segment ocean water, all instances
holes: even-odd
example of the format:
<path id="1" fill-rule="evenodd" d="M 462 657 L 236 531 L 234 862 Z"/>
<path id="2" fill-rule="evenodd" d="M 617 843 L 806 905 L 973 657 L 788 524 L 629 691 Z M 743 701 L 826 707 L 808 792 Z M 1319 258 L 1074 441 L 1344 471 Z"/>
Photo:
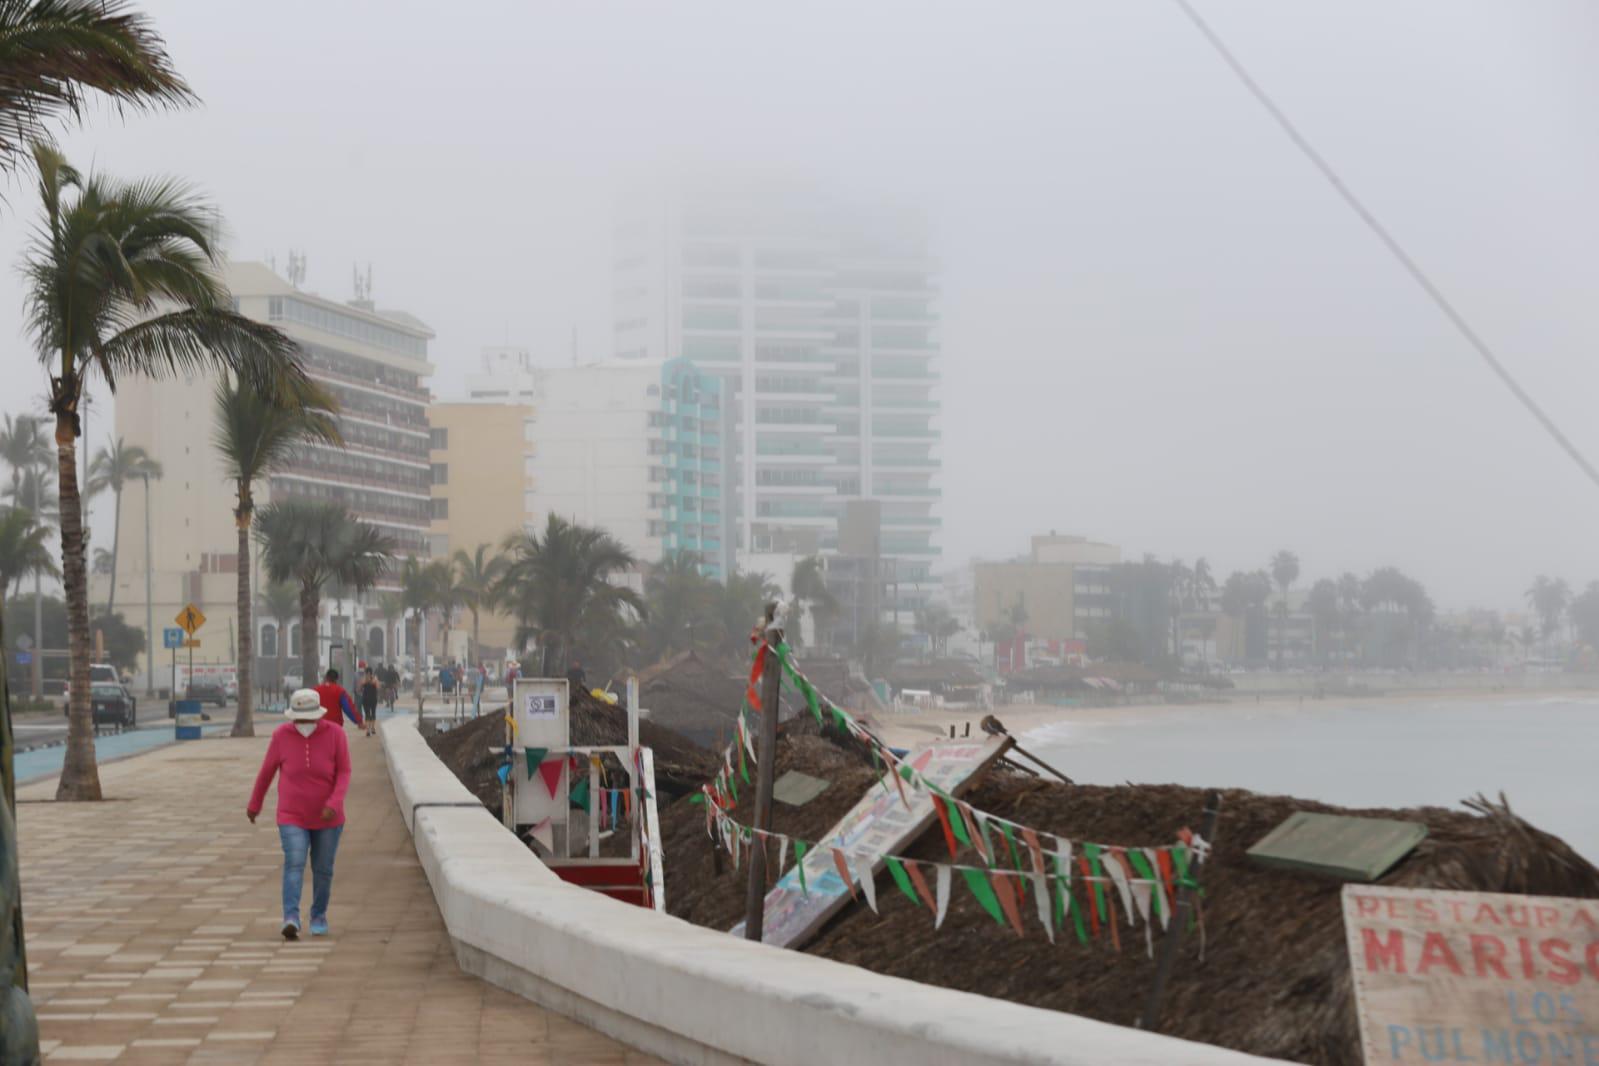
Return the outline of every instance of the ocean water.
<path id="1" fill-rule="evenodd" d="M 1519 694 L 1499 699 L 1405 699 L 1308 700 L 1297 706 L 1239 704 L 1093 711 L 1028 732 L 1021 742 L 1077 780 L 1092 784 L 1171 783 L 1201 787 L 1239 787 L 1350 806 L 1397 807 L 1424 805 L 1458 808 L 1460 801 L 1481 793 L 1495 799 L 1502 792 L 1516 812 L 1540 828 L 1560 836 L 1591 861 L 1599 860 L 1599 698 Z"/>

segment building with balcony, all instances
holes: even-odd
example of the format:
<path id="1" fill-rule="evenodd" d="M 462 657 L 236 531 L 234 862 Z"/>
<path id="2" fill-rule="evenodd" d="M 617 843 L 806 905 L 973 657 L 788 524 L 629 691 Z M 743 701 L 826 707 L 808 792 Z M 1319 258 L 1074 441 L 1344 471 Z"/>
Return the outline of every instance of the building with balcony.
<path id="1" fill-rule="evenodd" d="M 281 329 L 298 344 L 306 372 L 338 400 L 342 446 L 305 445 L 255 490 L 258 504 L 294 498 L 336 501 L 390 535 L 401 554 L 428 555 L 431 512 L 426 380 L 433 370 L 426 357 L 433 331 L 406 312 L 378 310 L 369 302 L 342 303 L 299 290 L 261 263 L 228 263 L 226 278 L 239 312 Z M 213 446 L 215 378 L 198 374 L 156 379 L 134 376 L 118 384 L 115 432 L 128 443 L 142 446 L 163 466 L 164 476 L 149 485 L 148 548 L 141 486 L 123 510 L 117 596 L 118 610 L 132 625 L 145 625 L 146 557 L 152 591 L 150 615 L 157 630 L 167 625 L 185 603 L 195 603 L 208 616 L 196 661 L 231 662 L 236 658 L 238 542 L 231 509 L 233 493 Z M 327 595 L 318 635 L 326 662 L 331 644 L 352 656 L 387 656 L 383 625 L 364 626 L 366 607 Z M 279 621 L 257 612 L 256 650 L 268 675 L 277 671 Z M 297 657 L 301 637 L 297 620 L 285 621 L 286 654 Z M 258 589 L 263 582 L 258 564 L 251 569 Z"/>
<path id="2" fill-rule="evenodd" d="M 899 581 L 882 611 L 906 629 L 936 587 L 930 573 L 939 556 L 938 287 L 922 221 L 899 208 L 849 203 L 809 188 L 702 185 L 693 191 L 665 193 L 624 213 L 614 232 L 614 351 L 622 362 L 680 357 L 721 380 L 731 428 L 723 447 L 729 461 L 724 510 L 738 560 L 837 554 L 840 521 L 848 501 L 870 499 L 882 502 L 882 554 Z"/>

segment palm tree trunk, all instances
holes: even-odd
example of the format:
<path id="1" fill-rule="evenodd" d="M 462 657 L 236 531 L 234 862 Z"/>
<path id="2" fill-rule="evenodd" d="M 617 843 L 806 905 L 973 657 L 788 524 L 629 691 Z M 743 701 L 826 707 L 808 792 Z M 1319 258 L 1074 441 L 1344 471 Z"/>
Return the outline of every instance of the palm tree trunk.
<path id="1" fill-rule="evenodd" d="M 301 647 L 302 684 L 307 687 L 313 687 L 319 680 L 318 643 L 318 621 L 320 606 L 318 589 L 303 585 L 300 594 L 302 636 Z"/>
<path id="2" fill-rule="evenodd" d="M 274 618 L 277 626 L 276 638 L 277 660 L 277 672 L 275 688 L 281 692 L 284 681 L 288 630 L 286 620 L 281 618 Z"/>
<path id="3" fill-rule="evenodd" d="M 118 570 L 122 492 L 118 488 L 115 493 L 113 541 L 111 559 L 110 582 L 106 612 L 108 617 L 114 613 L 114 605 L 116 590 L 116 579 Z"/>
<path id="4" fill-rule="evenodd" d="M 90 697 L 89 662 L 91 653 L 83 515 L 76 466 L 75 430 L 71 413 L 58 413 L 56 428 L 63 585 L 66 602 L 69 643 L 70 694 L 67 737 L 63 765 L 55 800 L 100 800 L 102 796 L 95 755 Z"/>
<path id="5" fill-rule="evenodd" d="M 238 544 L 237 583 L 237 607 L 239 623 L 238 656 L 238 704 L 235 722 L 231 731 L 232 737 L 255 736 L 253 725 L 254 637 L 250 580 L 250 546 L 251 504 L 248 483 L 241 483 L 239 491 L 239 516 L 236 520 Z M 113 548 L 113 567 L 116 553 Z"/>
<path id="6" fill-rule="evenodd" d="M 472 665 L 482 662 L 479 638 L 479 609 L 475 607 L 472 610 L 472 627 L 470 657 Z"/>

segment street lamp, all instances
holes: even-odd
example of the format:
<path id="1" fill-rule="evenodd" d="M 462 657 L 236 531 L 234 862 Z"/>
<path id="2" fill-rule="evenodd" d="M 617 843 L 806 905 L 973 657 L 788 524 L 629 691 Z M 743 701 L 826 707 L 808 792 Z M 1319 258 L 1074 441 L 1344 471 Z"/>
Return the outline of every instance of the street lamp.
<path id="1" fill-rule="evenodd" d="M 145 663 L 147 684 L 146 695 L 152 698 L 155 693 L 153 677 L 153 588 L 151 536 L 150 474 L 147 469 L 142 476 L 144 484 L 145 551 L 146 633 L 146 658 Z"/>

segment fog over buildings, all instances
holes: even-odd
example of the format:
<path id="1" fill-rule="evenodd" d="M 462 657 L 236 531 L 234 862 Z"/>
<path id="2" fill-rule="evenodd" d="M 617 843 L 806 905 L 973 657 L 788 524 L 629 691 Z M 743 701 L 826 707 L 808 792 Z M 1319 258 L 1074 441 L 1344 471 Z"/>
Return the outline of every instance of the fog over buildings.
<path id="1" fill-rule="evenodd" d="M 937 285 L 943 563 L 1024 554 L 1033 535 L 1059 530 L 1118 545 L 1124 558 L 1208 556 L 1215 571 L 1262 567 L 1276 548 L 1297 550 L 1308 577 L 1395 564 L 1425 583 L 1441 605 L 1517 606 L 1533 573 L 1599 578 L 1599 493 L 1553 445 L 1240 86 L 1174 5 L 1160 0 L 1121 3 L 501 4 L 459 19 L 425 6 L 276 2 L 266 7 L 154 0 L 144 5 L 207 106 L 122 124 L 103 111 L 63 142 L 71 158 L 126 176 L 171 172 L 196 181 L 223 209 L 234 260 L 287 262 L 291 248 L 308 257 L 304 290 L 341 303 L 352 298 L 352 268 L 371 265 L 377 306 L 401 308 L 427 324 L 434 396 L 465 401 L 485 347 L 510 347 L 549 367 L 620 356 L 616 223 L 633 193 L 685 183 L 803 182 L 926 220 Z M 1199 0 L 1198 5 L 1260 81 L 1420 261 L 1579 447 L 1599 455 L 1590 399 L 1596 388 L 1599 132 L 1591 121 L 1599 15 L 1581 2 L 1272 4 L 1266 0 Z M 0 257 L 16 265 L 35 217 L 32 191 L 16 179 L 1 210 Z M 15 283 L 0 309 L 11 364 L 36 377 Z M 103 444 L 108 399 L 99 389 L 90 422 L 91 447 Z M 13 390 L 0 410 L 26 410 L 31 395 Z"/>

